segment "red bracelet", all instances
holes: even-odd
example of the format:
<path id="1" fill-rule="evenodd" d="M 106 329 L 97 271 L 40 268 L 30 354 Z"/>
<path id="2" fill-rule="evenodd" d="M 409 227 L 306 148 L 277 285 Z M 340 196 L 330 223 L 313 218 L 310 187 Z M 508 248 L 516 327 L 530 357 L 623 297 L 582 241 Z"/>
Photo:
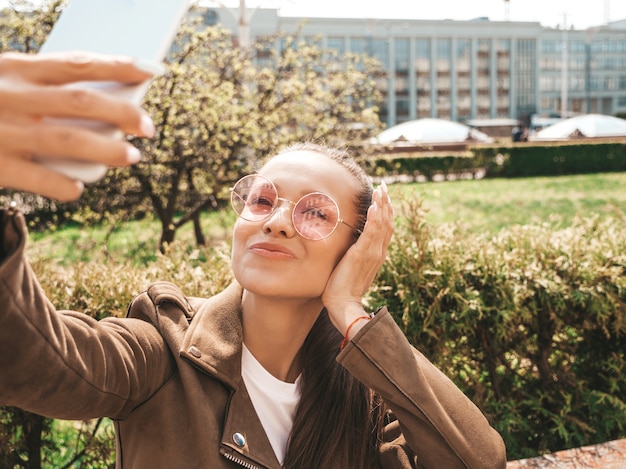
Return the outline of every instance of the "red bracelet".
<path id="1" fill-rule="evenodd" d="M 348 341 L 348 338 L 350 330 L 359 320 L 365 319 L 369 320 L 372 318 L 369 316 L 360 316 L 356 318 L 350 323 L 350 324 L 347 329 L 344 337 L 342 342 L 340 346 L 340 351 L 344 348 Z"/>

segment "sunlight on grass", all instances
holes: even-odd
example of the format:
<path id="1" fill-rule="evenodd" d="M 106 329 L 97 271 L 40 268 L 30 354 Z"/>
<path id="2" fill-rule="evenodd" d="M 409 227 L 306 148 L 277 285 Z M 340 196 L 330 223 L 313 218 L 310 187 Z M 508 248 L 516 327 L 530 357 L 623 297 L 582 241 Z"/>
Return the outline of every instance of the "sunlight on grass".
<path id="1" fill-rule="evenodd" d="M 605 174 L 509 179 L 475 180 L 464 180 L 451 182 L 401 185 L 391 187 L 391 195 L 398 197 L 420 197 L 427 212 L 427 221 L 434 224 L 462 222 L 470 226 L 474 232 L 496 233 L 503 228 L 515 225 L 546 223 L 556 229 L 569 226 L 576 217 L 586 217 L 594 215 L 605 216 L 626 215 L 626 173 Z"/>
<path id="2" fill-rule="evenodd" d="M 495 234 L 507 226 L 545 223 L 556 229 L 570 226 L 576 217 L 601 216 L 626 216 L 626 173 L 602 174 L 511 179 L 488 179 L 406 184 L 395 184 L 390 187 L 390 194 L 395 204 L 400 204 L 403 198 L 421 198 L 428 222 L 435 225 L 446 223 L 462 223 L 475 233 Z M 29 249 L 34 256 L 61 259 L 68 264 L 74 261 L 92 259 L 96 256 L 133 259 L 141 265 L 156 259 L 161 226 L 157 220 L 146 218 L 142 220 L 122 224 L 114 229 L 103 225 L 85 227 L 68 225 L 52 232 L 32 233 Z M 205 234 L 212 244 L 228 242 L 235 219 L 229 208 L 218 212 L 203 214 L 202 225 Z M 191 253 L 195 248 L 195 240 L 191 223 L 178 230 L 176 241 Z"/>

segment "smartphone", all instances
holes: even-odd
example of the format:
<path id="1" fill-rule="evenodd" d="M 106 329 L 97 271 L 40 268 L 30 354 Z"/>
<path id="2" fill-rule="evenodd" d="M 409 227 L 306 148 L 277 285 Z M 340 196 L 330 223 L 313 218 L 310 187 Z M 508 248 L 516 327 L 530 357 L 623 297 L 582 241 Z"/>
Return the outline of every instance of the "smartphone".
<path id="1" fill-rule="evenodd" d="M 182 20 L 189 8 L 190 0 L 70 0 L 38 53 L 69 51 L 84 51 L 129 56 L 148 63 L 160 64 L 168 51 Z M 37 162 L 69 177 L 87 183 L 96 181 L 104 176 L 108 169 L 105 165 L 60 158 L 46 158 L 36 157 Z M 108 82 L 82 82 L 66 85 L 70 87 L 97 88 L 120 96 L 136 104 L 140 104 L 149 86 L 149 82 L 131 86 Z M 62 122 L 85 127 L 92 130 L 123 138 L 122 132 L 105 123 L 88 120 L 66 119 Z M 48 121 L 59 121 L 62 119 L 51 119 Z"/>

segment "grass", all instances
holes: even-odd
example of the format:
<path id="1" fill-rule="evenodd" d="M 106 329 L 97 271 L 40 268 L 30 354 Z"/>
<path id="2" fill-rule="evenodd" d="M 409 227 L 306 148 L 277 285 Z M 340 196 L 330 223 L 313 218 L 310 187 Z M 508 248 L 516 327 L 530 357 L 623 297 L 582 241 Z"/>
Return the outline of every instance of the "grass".
<path id="1" fill-rule="evenodd" d="M 473 231 L 494 234 L 504 228 L 516 225 L 547 223 L 555 229 L 563 228 L 570 225 L 576 217 L 626 215 L 626 173 L 599 174 L 511 179 L 464 180 L 422 184 L 418 183 L 392 187 L 391 192 L 392 196 L 420 197 L 427 212 L 427 221 L 432 224 L 463 222 Z"/>
<path id="2" fill-rule="evenodd" d="M 568 227 L 576 217 L 604 216 L 626 216 L 626 173 L 606 173 L 600 174 L 510 179 L 463 180 L 427 183 L 395 184 L 390 187 L 391 199 L 398 203 L 404 198 L 422 198 L 427 220 L 432 225 L 461 222 L 473 232 L 492 235 L 504 228 L 516 225 L 547 223 L 555 229 Z M 62 227 L 56 230 L 32 234 L 29 248 L 32 255 L 58 259 L 70 263 L 77 260 L 87 260 L 98 254 L 119 258 L 132 258 L 139 263 L 147 263 L 155 258 L 160 232 L 160 225 L 157 220 L 144 219 L 139 221 L 125 223 L 113 230 L 108 226 L 103 225 L 87 227 L 72 225 Z M 216 243 L 229 239 L 231 227 L 235 219 L 230 210 L 204 214 L 202 223 L 205 234 Z M 176 239 L 179 244 L 183 244 L 191 255 L 195 255 L 195 243 L 190 223 L 179 231 Z"/>

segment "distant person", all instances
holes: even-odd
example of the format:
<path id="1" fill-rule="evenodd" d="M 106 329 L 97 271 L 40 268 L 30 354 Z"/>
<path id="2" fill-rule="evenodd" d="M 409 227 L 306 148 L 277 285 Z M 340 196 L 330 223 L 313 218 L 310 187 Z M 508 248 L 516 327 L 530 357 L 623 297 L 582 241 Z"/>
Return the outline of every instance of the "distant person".
<path id="1" fill-rule="evenodd" d="M 362 169 L 342 150 L 301 143 L 272 156 L 258 172 L 243 178 L 232 187 L 232 205 L 238 217 L 233 230 L 232 253 L 233 284 L 210 298 L 188 298 L 172 283 L 155 283 L 134 299 L 127 318 L 107 318 L 99 321 L 78 312 L 56 311 L 39 286 L 24 254 L 27 232 L 23 215 L 13 208 L 0 212 L 0 377 L 0 404 L 16 406 L 49 417 L 68 419 L 112 418 L 117 432 L 117 468 L 296 468 L 300 469 L 393 468 L 506 468 L 504 443 L 476 406 L 443 374 L 411 346 L 386 309 L 365 311 L 362 300 L 384 260 L 393 230 L 393 209 L 385 185 L 374 190 Z M 138 160 L 128 145 L 67 127 L 50 129 L 40 121 L 44 116 L 87 117 L 105 120 L 139 136 L 153 133 L 142 111 L 109 97 L 88 93 L 77 99 L 55 85 L 78 80 L 108 79 L 132 82 L 147 78 L 129 62 L 83 56 L 78 66 L 72 56 L 28 57 L 0 56 L 0 161 L 2 185 L 66 199 L 78 196 L 80 185 L 44 170 L 30 159 L 31 154 L 69 155 L 103 163 L 126 165 Z"/>
<path id="2" fill-rule="evenodd" d="M 512 129 L 512 141 L 514 142 L 518 142 L 522 141 L 524 131 L 521 123 L 516 124 Z"/>

